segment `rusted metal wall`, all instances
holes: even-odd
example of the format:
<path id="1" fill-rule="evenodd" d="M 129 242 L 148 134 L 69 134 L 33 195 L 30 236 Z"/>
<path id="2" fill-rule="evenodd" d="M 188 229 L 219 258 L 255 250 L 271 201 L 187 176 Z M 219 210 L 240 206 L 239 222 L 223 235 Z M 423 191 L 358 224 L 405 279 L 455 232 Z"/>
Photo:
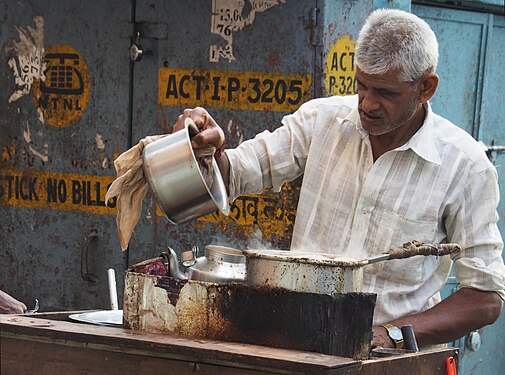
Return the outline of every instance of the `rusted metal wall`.
<path id="1" fill-rule="evenodd" d="M 234 147 L 265 129 L 273 130 L 278 127 L 283 116 L 314 96 L 326 95 L 328 91 L 342 95 L 355 94 L 353 51 L 355 40 L 362 23 L 373 7 L 373 1 L 336 1 L 207 1 L 203 7 L 201 1 L 170 2 L 160 0 L 147 3 L 136 2 L 135 24 L 140 34 L 140 42 L 146 55 L 134 65 L 133 136 L 134 143 L 146 135 L 167 132 L 185 107 L 204 106 L 225 130 L 228 147 Z M 130 260 L 134 262 L 157 255 L 169 245 L 179 251 L 186 250 L 196 244 L 202 249 L 205 244 L 216 243 L 242 248 L 253 247 L 289 248 L 296 209 L 300 180 L 285 185 L 280 195 L 267 191 L 260 195 L 242 196 L 232 203 L 230 216 L 225 217 L 216 213 L 179 226 L 171 225 L 156 209 L 152 195 L 148 195 L 140 223 L 130 245 Z"/>
<path id="2" fill-rule="evenodd" d="M 104 202 L 104 195 L 108 185 L 113 179 L 113 159 L 128 147 L 129 58 L 128 53 L 129 36 L 122 31 L 123 23 L 127 23 L 130 12 L 127 2 L 42 1 L 1 1 L 0 30 L 0 215 L 2 222 L 0 230 L 0 287 L 33 308 L 34 298 L 40 299 L 41 310 L 108 307 L 107 268 L 121 269 L 123 262 L 114 225 L 115 202 Z"/>
<path id="3" fill-rule="evenodd" d="M 116 269 L 121 300 L 123 266 L 157 255 L 169 245 L 180 251 L 194 245 L 221 243 L 236 246 L 288 248 L 295 216 L 300 180 L 286 185 L 281 194 L 266 193 L 241 197 L 233 202 L 230 217 L 214 214 L 180 226 L 171 225 L 161 214 L 150 193 L 145 198 L 141 217 L 126 253 L 121 253 L 115 225 L 115 201 L 104 202 L 105 191 L 115 176 L 112 160 L 146 136 L 167 132 L 185 107 L 205 106 L 226 131 L 228 147 L 233 147 L 264 129 L 272 130 L 279 126 L 283 115 L 291 112 L 308 99 L 330 93 L 345 95 L 355 94 L 353 50 L 359 28 L 378 1 L 306 1 L 276 0 L 254 1 L 208 0 L 130 2 L 22 1 L 0 0 L 1 13 L 0 128 L 0 207 L 3 223 L 0 229 L 1 288 L 30 305 L 35 298 L 41 300 L 41 310 L 96 308 L 108 308 L 107 267 Z M 134 63 L 130 60 L 130 47 L 134 43 L 144 51 L 142 59 Z"/>

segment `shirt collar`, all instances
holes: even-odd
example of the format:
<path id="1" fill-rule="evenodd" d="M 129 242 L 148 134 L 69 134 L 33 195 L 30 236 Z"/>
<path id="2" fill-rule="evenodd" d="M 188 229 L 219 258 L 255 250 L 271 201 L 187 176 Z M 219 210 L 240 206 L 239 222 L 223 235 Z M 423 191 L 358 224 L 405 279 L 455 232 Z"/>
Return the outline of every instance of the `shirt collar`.
<path id="1" fill-rule="evenodd" d="M 430 162 L 441 165 L 441 160 L 434 141 L 435 137 L 434 133 L 433 114 L 429 101 L 425 106 L 426 110 L 426 115 L 422 126 L 405 144 L 395 149 L 397 151 L 401 151 L 411 149 L 422 158 Z M 354 108 L 342 121 L 348 121 L 355 125 L 358 132 L 362 139 L 369 137 L 369 133 L 362 127 L 359 115 L 358 109 Z"/>
<path id="2" fill-rule="evenodd" d="M 441 159 L 435 144 L 434 123 L 433 119 L 434 115 L 429 102 L 425 106 L 426 110 L 426 114 L 424 122 L 421 128 L 403 145 L 395 149 L 400 151 L 402 150 L 411 149 L 421 157 L 428 161 L 441 166 Z"/>

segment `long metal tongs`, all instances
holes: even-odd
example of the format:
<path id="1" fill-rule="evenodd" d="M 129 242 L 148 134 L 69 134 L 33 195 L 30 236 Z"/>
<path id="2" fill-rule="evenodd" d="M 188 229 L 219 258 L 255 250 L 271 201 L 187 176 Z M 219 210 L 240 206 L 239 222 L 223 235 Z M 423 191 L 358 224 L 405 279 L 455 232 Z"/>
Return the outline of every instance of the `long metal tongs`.
<path id="1" fill-rule="evenodd" d="M 416 240 L 414 240 L 403 244 L 402 248 L 392 248 L 386 253 L 377 256 L 371 257 L 367 259 L 367 264 L 374 263 L 385 260 L 396 259 L 402 259 L 412 257 L 417 255 L 434 256 L 457 255 L 462 249 L 460 245 L 455 243 L 441 244 L 425 244 Z"/>

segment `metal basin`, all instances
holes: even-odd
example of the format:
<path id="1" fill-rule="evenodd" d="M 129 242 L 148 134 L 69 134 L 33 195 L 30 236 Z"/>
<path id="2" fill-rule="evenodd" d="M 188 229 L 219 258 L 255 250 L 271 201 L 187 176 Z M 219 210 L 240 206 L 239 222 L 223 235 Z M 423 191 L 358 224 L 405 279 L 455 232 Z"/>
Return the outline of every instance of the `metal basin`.
<path id="1" fill-rule="evenodd" d="M 215 159 L 212 159 L 213 171 L 213 182 L 211 187 L 206 184 L 192 148 L 187 123 L 185 128 L 147 145 L 144 149 L 143 158 L 143 166 L 145 175 L 159 205 L 170 222 L 177 224 L 181 224 L 191 220 L 219 210 L 227 216 L 229 212 L 229 205 L 225 186 Z"/>
<path id="2" fill-rule="evenodd" d="M 305 253 L 301 252 L 276 250 L 247 250 L 243 251 L 246 258 L 246 277 L 245 282 L 250 285 L 278 287 L 300 292 L 306 292 L 324 294 L 355 292 L 361 292 L 363 288 L 363 266 L 367 262 L 343 258 L 339 258 L 330 254 Z"/>
<path id="3" fill-rule="evenodd" d="M 418 241 L 412 241 L 404 244 L 400 247 L 391 249 L 383 254 L 363 259 L 353 259 L 331 254 L 323 254 L 306 252 L 275 250 L 244 250 L 243 252 L 246 257 L 246 277 L 245 282 L 250 285 L 260 285 L 283 288 L 300 292 L 307 292 L 323 294 L 358 292 L 362 292 L 363 288 L 364 267 L 368 264 L 395 259 L 403 259 L 415 256 L 442 256 L 459 253 L 462 247 L 457 244 L 425 244 Z"/>

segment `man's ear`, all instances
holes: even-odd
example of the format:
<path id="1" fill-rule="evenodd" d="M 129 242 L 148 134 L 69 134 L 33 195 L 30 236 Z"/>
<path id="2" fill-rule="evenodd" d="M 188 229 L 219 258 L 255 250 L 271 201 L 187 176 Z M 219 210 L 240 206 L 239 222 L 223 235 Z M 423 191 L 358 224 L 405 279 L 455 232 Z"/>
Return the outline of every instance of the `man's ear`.
<path id="1" fill-rule="evenodd" d="M 433 73 L 429 73 L 424 76 L 419 83 L 420 87 L 419 98 L 419 102 L 423 103 L 423 104 L 427 102 L 435 93 L 439 82 L 439 78 L 437 74 Z"/>

